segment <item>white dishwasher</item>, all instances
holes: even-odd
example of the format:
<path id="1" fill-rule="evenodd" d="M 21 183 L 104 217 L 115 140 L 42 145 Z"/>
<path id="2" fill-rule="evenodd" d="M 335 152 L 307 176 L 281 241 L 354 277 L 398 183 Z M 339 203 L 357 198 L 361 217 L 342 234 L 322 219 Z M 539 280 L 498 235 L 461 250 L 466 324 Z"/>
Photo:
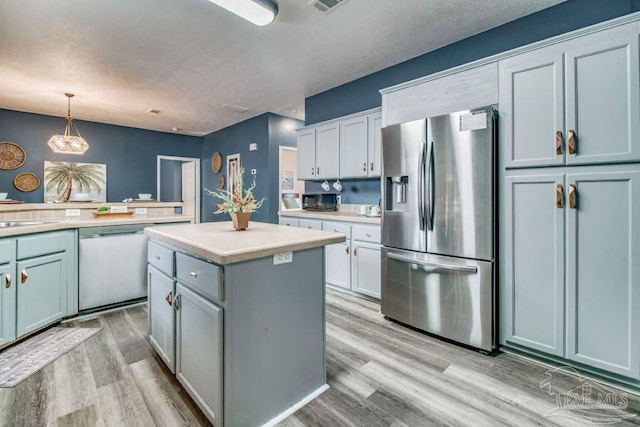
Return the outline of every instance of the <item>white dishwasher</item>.
<path id="1" fill-rule="evenodd" d="M 79 312 L 100 308 L 105 308 L 145 299 L 147 295 L 147 262 L 146 258 L 148 237 L 144 233 L 144 228 L 153 224 L 142 224 L 138 225 L 106 226 L 83 228 L 79 230 Z"/>

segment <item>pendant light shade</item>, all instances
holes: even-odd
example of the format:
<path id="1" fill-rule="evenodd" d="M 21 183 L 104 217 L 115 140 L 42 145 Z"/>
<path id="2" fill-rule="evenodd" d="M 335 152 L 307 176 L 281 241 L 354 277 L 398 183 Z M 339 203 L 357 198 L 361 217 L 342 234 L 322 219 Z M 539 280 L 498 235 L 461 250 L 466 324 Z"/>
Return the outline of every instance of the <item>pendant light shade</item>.
<path id="1" fill-rule="evenodd" d="M 89 146 L 85 139 L 80 134 L 77 128 L 73 123 L 73 119 L 70 113 L 70 101 L 74 94 L 69 93 L 65 93 L 68 99 L 68 114 L 66 120 L 65 130 L 63 135 L 59 134 L 54 135 L 49 139 L 48 144 L 53 151 L 57 153 L 76 154 L 80 155 L 85 153 Z M 76 135 L 72 135 L 71 133 L 74 128 Z"/>
<path id="2" fill-rule="evenodd" d="M 251 22 L 256 25 L 261 26 L 268 25 L 275 19 L 278 10 L 276 4 L 269 0 L 208 0 L 227 10 Z"/>

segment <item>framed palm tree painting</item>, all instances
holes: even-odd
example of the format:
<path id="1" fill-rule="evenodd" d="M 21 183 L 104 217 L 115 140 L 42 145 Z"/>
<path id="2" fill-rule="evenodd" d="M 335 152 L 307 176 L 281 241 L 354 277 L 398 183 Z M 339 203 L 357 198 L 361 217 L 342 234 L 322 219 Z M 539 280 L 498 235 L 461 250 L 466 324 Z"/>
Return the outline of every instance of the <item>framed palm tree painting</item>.
<path id="1" fill-rule="evenodd" d="M 70 162 L 44 161 L 44 172 L 45 192 L 44 196 L 45 202 L 56 201 L 62 202 L 85 201 L 106 201 L 106 164 L 98 164 Z"/>

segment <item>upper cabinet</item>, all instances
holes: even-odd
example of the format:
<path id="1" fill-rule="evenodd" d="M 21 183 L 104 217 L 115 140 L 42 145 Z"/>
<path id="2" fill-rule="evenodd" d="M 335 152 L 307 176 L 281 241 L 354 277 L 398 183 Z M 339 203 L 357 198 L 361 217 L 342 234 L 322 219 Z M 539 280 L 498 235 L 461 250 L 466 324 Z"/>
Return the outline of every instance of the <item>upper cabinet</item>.
<path id="1" fill-rule="evenodd" d="M 376 109 L 321 124 L 308 127 L 298 130 L 298 175 L 300 179 L 310 180 L 344 178 L 364 178 L 380 176 L 381 129 L 382 119 L 381 111 Z"/>
<path id="2" fill-rule="evenodd" d="M 633 25 L 626 25 L 519 55 L 500 61 L 499 97 L 501 121 L 501 143 L 503 147 L 503 165 L 508 168 L 628 162 L 640 160 L 640 87 L 638 36 Z"/>

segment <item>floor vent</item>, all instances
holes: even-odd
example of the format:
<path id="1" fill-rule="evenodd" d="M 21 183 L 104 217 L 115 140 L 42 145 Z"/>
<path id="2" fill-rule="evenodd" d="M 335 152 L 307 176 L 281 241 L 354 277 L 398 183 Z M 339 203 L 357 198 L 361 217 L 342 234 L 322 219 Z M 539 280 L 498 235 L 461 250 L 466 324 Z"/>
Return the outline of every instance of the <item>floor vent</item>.
<path id="1" fill-rule="evenodd" d="M 332 11 L 339 6 L 345 3 L 348 0 L 313 0 L 308 4 L 312 4 L 315 8 L 324 13 L 328 13 Z"/>

